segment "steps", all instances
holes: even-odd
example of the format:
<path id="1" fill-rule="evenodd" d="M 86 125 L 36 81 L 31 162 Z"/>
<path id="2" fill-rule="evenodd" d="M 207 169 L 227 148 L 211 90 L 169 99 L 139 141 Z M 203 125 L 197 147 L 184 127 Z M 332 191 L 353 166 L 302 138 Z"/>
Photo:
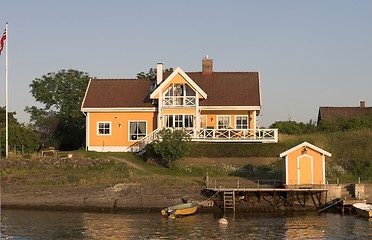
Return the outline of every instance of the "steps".
<path id="1" fill-rule="evenodd" d="M 354 194 L 354 192 L 351 184 L 343 184 L 341 189 L 341 198 L 345 198 L 350 199 L 355 197 Z"/>
<path id="2" fill-rule="evenodd" d="M 224 191 L 223 194 L 223 205 L 224 211 L 228 210 L 229 209 L 235 212 L 235 192 L 233 191 Z"/>

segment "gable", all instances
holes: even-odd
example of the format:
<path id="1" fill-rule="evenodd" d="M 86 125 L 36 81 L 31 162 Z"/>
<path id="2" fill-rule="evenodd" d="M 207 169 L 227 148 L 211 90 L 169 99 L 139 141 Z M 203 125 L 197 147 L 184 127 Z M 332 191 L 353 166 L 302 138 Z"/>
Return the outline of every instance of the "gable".
<path id="1" fill-rule="evenodd" d="M 327 156 L 330 157 L 332 156 L 332 154 L 318 147 L 307 142 L 304 142 L 300 144 L 280 154 L 279 156 L 282 157 L 289 155 L 289 154 L 298 150 L 302 148 L 309 148 L 317 152 Z"/>
<path id="2" fill-rule="evenodd" d="M 197 92 L 200 97 L 205 99 L 207 98 L 207 94 L 180 68 L 178 66 L 177 69 L 172 73 L 151 93 L 150 98 L 153 99 L 158 99 L 159 97 L 159 93 L 164 91 L 165 89 L 169 87 L 170 84 L 175 83 L 187 83 L 191 88 Z"/>

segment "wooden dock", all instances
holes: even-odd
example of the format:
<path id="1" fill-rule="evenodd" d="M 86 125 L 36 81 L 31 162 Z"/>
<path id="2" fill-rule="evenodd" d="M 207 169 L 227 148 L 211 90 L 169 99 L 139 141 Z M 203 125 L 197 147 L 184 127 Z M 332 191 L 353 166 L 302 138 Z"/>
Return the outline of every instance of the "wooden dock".
<path id="1" fill-rule="evenodd" d="M 346 198 L 342 201 L 341 210 L 344 215 L 346 209 L 349 213 L 352 212 L 353 208 L 353 204 L 358 203 L 366 203 L 366 200 L 356 199 L 346 199 Z"/>
<path id="2" fill-rule="evenodd" d="M 226 211 L 230 210 L 235 212 L 237 205 L 244 205 L 244 204 L 253 208 L 261 206 L 263 202 L 269 207 L 273 209 L 283 209 L 291 208 L 289 209 L 297 208 L 304 209 L 311 208 L 320 209 L 325 202 L 326 196 L 328 189 L 316 189 L 308 188 L 304 189 L 286 188 L 224 188 L 207 188 L 205 189 L 213 198 L 214 203 L 218 205 L 222 209 Z"/>

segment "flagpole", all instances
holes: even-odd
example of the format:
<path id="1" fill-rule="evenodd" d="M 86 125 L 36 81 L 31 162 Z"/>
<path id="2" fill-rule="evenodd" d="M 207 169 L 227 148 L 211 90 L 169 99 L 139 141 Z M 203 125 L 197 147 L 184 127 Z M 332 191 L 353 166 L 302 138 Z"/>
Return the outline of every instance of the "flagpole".
<path id="1" fill-rule="evenodd" d="M 6 71 L 5 75 L 6 81 L 6 112 L 5 110 L 6 118 L 6 139 L 5 143 L 6 147 L 6 159 L 8 158 L 9 148 L 8 143 L 9 139 L 8 138 L 9 133 L 8 126 L 8 89 L 8 46 L 9 38 L 8 27 L 8 23 L 6 23 L 6 43 L 5 47 L 6 55 Z"/>

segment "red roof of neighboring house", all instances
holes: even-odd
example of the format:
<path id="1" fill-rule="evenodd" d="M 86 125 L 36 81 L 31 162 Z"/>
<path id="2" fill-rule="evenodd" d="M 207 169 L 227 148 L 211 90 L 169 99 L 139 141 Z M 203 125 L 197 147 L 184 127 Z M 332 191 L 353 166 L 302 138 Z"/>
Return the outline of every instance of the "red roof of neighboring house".
<path id="1" fill-rule="evenodd" d="M 261 106 L 260 97 L 259 72 L 214 72 L 211 74 L 204 74 L 201 72 L 188 72 L 187 75 L 202 89 L 208 94 L 207 99 L 200 101 L 200 106 Z M 148 107 L 153 107 L 152 100 L 149 99 L 151 83 L 149 79 L 92 79 L 88 87 L 82 108 L 93 108 Z M 170 75 L 170 73 L 164 73 L 164 79 Z"/>
<path id="2" fill-rule="evenodd" d="M 372 115 L 372 107 L 321 107 L 319 108 L 318 119 L 318 123 L 323 120 L 330 121 L 335 121 L 342 118 L 352 118 L 364 116 L 369 113 L 371 113 Z"/>

